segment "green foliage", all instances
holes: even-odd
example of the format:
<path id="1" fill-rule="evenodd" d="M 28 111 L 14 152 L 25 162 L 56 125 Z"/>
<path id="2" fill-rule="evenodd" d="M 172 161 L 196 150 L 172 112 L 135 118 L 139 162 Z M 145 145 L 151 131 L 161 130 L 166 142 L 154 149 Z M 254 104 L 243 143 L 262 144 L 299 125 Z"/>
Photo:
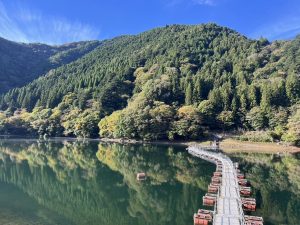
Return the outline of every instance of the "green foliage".
<path id="1" fill-rule="evenodd" d="M 70 110 L 69 113 L 65 114 L 62 119 L 62 125 L 64 129 L 64 135 L 69 136 L 83 137 L 84 138 L 97 137 L 98 131 L 98 123 L 100 119 L 99 114 L 97 111 L 91 109 L 87 109 L 83 111 L 77 108 Z"/>
<path id="2" fill-rule="evenodd" d="M 192 103 L 192 87 L 190 83 L 187 85 L 185 97 L 185 104 L 187 105 L 191 105 Z"/>
<path id="3" fill-rule="evenodd" d="M 170 124 L 174 117 L 174 109 L 170 106 L 162 102 L 157 101 L 153 102 L 148 102 L 144 99 L 139 97 L 129 104 L 128 108 L 124 109 L 122 116 L 119 121 L 119 127 L 120 129 L 118 133 L 119 137 L 134 138 L 149 140 L 163 139 L 167 139 L 167 134 L 169 130 Z"/>
<path id="4" fill-rule="evenodd" d="M 16 43 L 0 38 L 0 63 L 1 67 L 0 74 L 0 93 L 4 93 L 13 88 L 20 87 L 27 84 L 40 76 L 53 69 L 76 60 L 99 46 L 101 42 L 97 41 L 93 41 L 73 43 L 59 46 L 50 46 L 43 44 L 28 44 Z M 26 104 L 29 104 L 30 98 Z"/>
<path id="5" fill-rule="evenodd" d="M 298 100 L 299 102 L 300 94 L 300 76 L 293 73 L 287 77 L 286 85 L 286 89 L 287 95 L 289 98 L 291 102 L 296 103 Z"/>
<path id="6" fill-rule="evenodd" d="M 288 130 L 283 136 L 282 139 L 287 142 L 294 143 L 292 144 L 300 145 L 300 110 L 299 105 L 291 116 L 288 121 L 288 122 L 287 126 Z"/>
<path id="7" fill-rule="evenodd" d="M 121 111 L 116 111 L 111 114 L 112 115 L 107 116 L 102 119 L 101 120 L 98 125 L 100 130 L 99 134 L 101 138 L 102 137 L 115 138 L 119 137 L 119 129 L 118 125 L 120 122 L 122 116 L 123 116 Z"/>
<path id="8" fill-rule="evenodd" d="M 204 24 L 195 26 L 174 25 L 156 29 L 133 36 L 124 36 L 100 42 L 86 42 L 64 48 L 65 53 L 57 52 L 55 56 L 49 56 L 53 62 L 57 62 L 55 69 L 50 70 L 46 75 L 20 88 L 10 89 L 7 93 L 0 95 L 0 109 L 12 112 L 26 109 L 31 114 L 38 108 L 47 116 L 35 117 L 34 123 L 28 119 L 30 126 L 21 132 L 55 135 L 63 133 L 68 136 L 97 137 L 99 120 L 100 136 L 144 139 L 193 138 L 200 136 L 203 124 L 208 129 L 237 129 L 256 130 L 269 129 L 274 131 L 277 126 L 285 129 L 292 107 L 300 101 L 300 53 L 299 48 L 300 36 L 293 40 L 269 43 L 266 39 L 251 40 L 230 29 L 212 24 Z M 179 117 L 178 111 L 184 106 L 198 107 L 201 121 L 193 124 Z M 24 128 L 29 124 L 18 124 L 17 118 L 10 120 L 6 118 L 1 132 L 12 133 L 13 127 Z M 49 109 L 57 111 L 55 119 L 50 119 L 53 112 Z M 9 120 L 17 126 L 10 127 Z M 95 102 L 97 107 L 91 106 L 90 102 Z"/>
<path id="9" fill-rule="evenodd" d="M 246 119 L 247 121 L 253 129 L 258 130 L 260 130 L 266 127 L 267 125 L 267 121 L 266 114 L 262 111 L 260 107 L 253 107 L 247 114 Z"/>
<path id="10" fill-rule="evenodd" d="M 245 133 L 237 138 L 237 139 L 242 141 L 259 142 L 273 142 L 273 137 L 270 133 L 263 131 L 249 131 Z"/>
<path id="11" fill-rule="evenodd" d="M 270 84 L 266 83 L 264 85 L 263 83 L 262 94 L 260 105 L 261 110 L 265 113 L 270 112 L 271 108 L 271 100 L 272 94 Z"/>
<path id="12" fill-rule="evenodd" d="M 279 125 L 275 127 L 274 130 L 269 132 L 269 135 L 275 140 L 281 140 L 283 135 L 284 133 L 285 135 L 286 129 L 286 128 Z"/>
<path id="13" fill-rule="evenodd" d="M 235 120 L 234 122 L 235 117 L 234 112 L 230 111 L 223 111 L 218 115 L 217 119 L 221 122 L 221 126 L 225 129 L 229 129 L 234 126 Z"/>
<path id="14" fill-rule="evenodd" d="M 70 93 L 65 96 L 61 104 L 57 107 L 53 109 L 38 107 L 34 108 L 32 112 L 28 112 L 25 110 L 19 110 L 14 113 L 14 115 L 8 117 L 3 113 L 1 113 L 0 124 L 0 132 L 7 134 L 32 135 L 37 135 L 41 137 L 56 136 L 60 136 L 64 135 L 69 136 L 84 137 L 82 138 L 91 137 L 97 137 L 99 131 L 97 125 L 100 119 L 99 109 L 99 105 L 97 102 L 89 100 L 86 102 L 87 108 L 83 110 L 79 108 L 75 103 L 79 101 L 74 94 Z"/>
<path id="15" fill-rule="evenodd" d="M 178 109 L 175 121 L 173 121 L 171 126 L 171 130 L 169 134 L 169 137 L 171 140 L 176 139 L 197 139 L 201 138 L 203 129 L 202 126 L 202 117 L 199 110 L 196 108 L 192 106 L 184 106 Z"/>
<path id="16" fill-rule="evenodd" d="M 214 126 L 216 118 L 215 120 L 216 114 L 216 109 L 213 103 L 209 100 L 203 100 L 199 105 L 199 110 L 201 114 L 202 114 L 205 119 L 203 122 L 205 125 Z"/>
<path id="17" fill-rule="evenodd" d="M 288 121 L 289 113 L 288 109 L 287 109 L 283 107 L 280 107 L 276 108 L 272 108 L 271 112 L 266 116 L 269 118 L 269 128 L 273 129 L 279 126 L 284 127 L 285 127 Z"/>

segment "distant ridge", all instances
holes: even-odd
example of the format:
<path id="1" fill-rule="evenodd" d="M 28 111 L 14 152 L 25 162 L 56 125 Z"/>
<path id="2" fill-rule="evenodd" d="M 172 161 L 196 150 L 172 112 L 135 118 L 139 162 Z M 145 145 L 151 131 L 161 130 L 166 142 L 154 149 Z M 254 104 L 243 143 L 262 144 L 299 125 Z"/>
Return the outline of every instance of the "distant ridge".
<path id="1" fill-rule="evenodd" d="M 23 86 L 49 71 L 49 70 L 71 62 L 79 58 L 92 50 L 98 46 L 101 42 L 95 41 L 81 42 L 65 44 L 60 46 L 53 46 L 37 43 L 32 44 L 18 43 L 1 38 L 0 39 L 0 93 L 4 93 L 10 89 Z"/>

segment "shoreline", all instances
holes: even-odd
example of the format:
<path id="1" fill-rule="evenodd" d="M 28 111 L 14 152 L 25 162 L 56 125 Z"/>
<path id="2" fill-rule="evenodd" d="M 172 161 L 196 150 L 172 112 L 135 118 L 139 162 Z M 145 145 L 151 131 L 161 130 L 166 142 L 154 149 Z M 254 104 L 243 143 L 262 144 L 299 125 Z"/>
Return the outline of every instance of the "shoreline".
<path id="1" fill-rule="evenodd" d="M 223 152 L 228 154 L 233 153 L 244 152 L 244 153 L 248 152 L 255 153 L 266 153 L 270 154 L 279 153 L 291 153 L 293 154 L 300 153 L 300 148 L 295 146 L 285 145 L 275 143 L 255 142 L 251 142 L 235 140 L 231 138 L 226 138 L 220 142 L 220 148 Z M 103 142 L 109 143 L 132 144 L 152 144 L 175 145 L 179 145 L 188 147 L 188 146 L 193 144 L 197 144 L 204 147 L 208 147 L 210 142 L 211 141 L 153 141 L 146 141 L 127 139 L 119 139 L 103 138 L 101 139 L 97 139 Z"/>
<path id="2" fill-rule="evenodd" d="M 263 153 L 267 154 L 284 153 L 289 153 L 293 154 L 300 153 L 300 148 L 295 146 L 286 145 L 275 143 L 259 142 L 255 142 L 241 141 L 230 138 L 225 138 L 224 140 L 220 141 L 220 149 L 224 152 L 229 154 L 234 153 L 240 153 L 238 152 L 245 153 L 249 152 L 254 153 Z M 203 146 L 209 146 L 209 142 L 194 142 Z"/>
<path id="3" fill-rule="evenodd" d="M 220 141 L 220 149 L 225 153 L 236 153 L 240 152 L 263 153 L 271 154 L 278 153 L 289 153 L 293 154 L 300 153 L 300 147 L 293 146 L 280 144 L 276 143 L 256 142 L 241 141 L 233 139 L 229 137 Z M 187 147 L 193 144 L 197 144 L 201 146 L 206 147 L 210 146 L 210 141 L 170 141 L 166 140 L 148 141 L 129 139 L 125 139 L 117 138 L 119 139 L 109 138 L 84 138 L 62 137 L 56 137 L 44 139 L 40 139 L 37 137 L 26 137 L 16 136 L 0 135 L 0 140 L 12 140 L 16 141 L 18 140 L 35 141 L 33 140 L 48 141 L 58 141 L 62 140 L 77 141 L 97 141 L 105 143 L 133 144 L 148 144 L 171 145 L 183 146 Z M 6 137 L 3 139 L 1 137 Z"/>

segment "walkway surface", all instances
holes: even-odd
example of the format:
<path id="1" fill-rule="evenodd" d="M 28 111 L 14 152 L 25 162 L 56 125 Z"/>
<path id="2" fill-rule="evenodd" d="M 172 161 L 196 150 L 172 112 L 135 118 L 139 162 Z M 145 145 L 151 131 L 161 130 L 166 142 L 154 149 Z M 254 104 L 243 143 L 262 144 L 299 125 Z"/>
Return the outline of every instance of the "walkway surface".
<path id="1" fill-rule="evenodd" d="M 217 197 L 217 202 L 215 206 L 213 220 L 214 225 L 244 225 L 244 216 L 240 194 L 237 176 L 237 172 L 233 163 L 230 158 L 221 153 L 213 152 L 205 150 L 200 147 L 195 146 L 191 146 L 186 150 L 191 154 L 195 156 L 211 162 L 216 164 L 218 160 L 222 163 L 222 181 Z"/>

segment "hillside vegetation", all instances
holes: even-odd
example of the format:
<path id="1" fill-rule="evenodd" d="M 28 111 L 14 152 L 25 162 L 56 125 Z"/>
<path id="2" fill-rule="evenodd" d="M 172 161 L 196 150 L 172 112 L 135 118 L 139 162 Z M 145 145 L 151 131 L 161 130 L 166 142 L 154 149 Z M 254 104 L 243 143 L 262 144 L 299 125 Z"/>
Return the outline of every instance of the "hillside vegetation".
<path id="1" fill-rule="evenodd" d="M 50 46 L 43 44 L 29 44 L 17 43 L 0 38 L 0 93 L 4 93 L 13 88 L 20 87 L 25 85 L 52 69 L 71 62 L 79 58 L 92 50 L 101 43 L 98 41 L 82 42 L 67 44 L 60 46 Z"/>
<path id="2" fill-rule="evenodd" d="M 12 89 L 0 97 L 0 106 L 3 110 L 1 127 L 3 133 L 28 133 L 54 136 L 61 135 L 81 137 L 97 137 L 99 132 L 101 137 L 145 139 L 199 139 L 208 130 L 268 130 L 272 140 L 276 139 L 298 144 L 300 139 L 299 127 L 300 113 L 300 75 L 300 36 L 291 41 L 275 41 L 271 43 L 265 39 L 251 40 L 230 29 L 212 24 L 194 26 L 176 25 L 159 28 L 133 36 L 122 36 L 114 39 L 103 41 L 99 47 L 76 61 L 49 71 L 46 75 L 35 80 L 24 87 Z"/>

